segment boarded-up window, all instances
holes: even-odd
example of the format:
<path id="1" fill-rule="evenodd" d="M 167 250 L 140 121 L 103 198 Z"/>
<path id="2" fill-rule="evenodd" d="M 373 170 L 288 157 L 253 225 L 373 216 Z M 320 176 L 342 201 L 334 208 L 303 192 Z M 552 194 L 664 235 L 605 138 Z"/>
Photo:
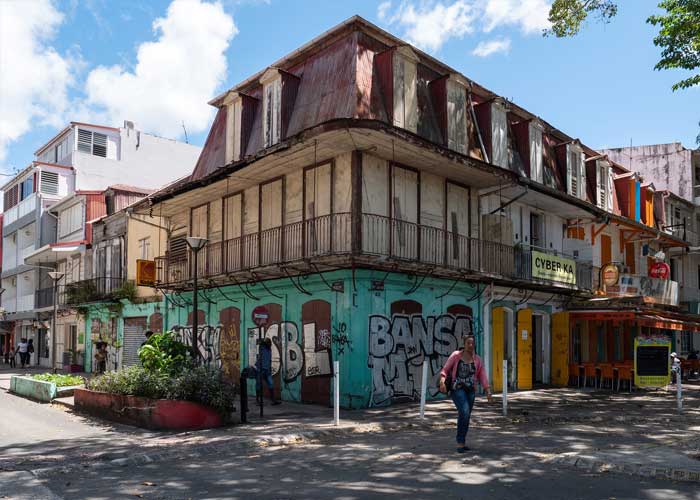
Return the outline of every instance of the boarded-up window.
<path id="1" fill-rule="evenodd" d="M 281 77 L 275 79 L 267 82 L 263 86 L 263 129 L 264 147 L 269 147 L 279 142 L 281 130 Z"/>
<path id="2" fill-rule="evenodd" d="M 423 172 L 421 176 L 420 191 L 420 200 L 421 262 L 442 263 L 442 258 L 444 254 L 444 240 L 443 236 L 445 207 L 445 178 Z"/>
<path id="3" fill-rule="evenodd" d="M 415 62 L 396 52 L 393 58 L 393 121 L 395 126 L 404 128 L 412 132 L 417 132 L 418 113 L 417 92 L 416 86 L 417 76 L 417 67 Z"/>
<path id="4" fill-rule="evenodd" d="M 281 179 L 262 185 L 260 189 L 261 230 L 260 239 L 260 248 L 261 264 L 270 264 L 279 262 L 281 254 L 283 213 L 282 201 L 283 181 Z"/>
<path id="5" fill-rule="evenodd" d="M 530 175 L 531 179 L 539 183 L 543 183 L 543 138 L 542 134 L 543 130 L 542 126 L 539 122 L 531 121 L 529 125 L 530 164 Z"/>
<path id="6" fill-rule="evenodd" d="M 219 200 L 209 204 L 209 210 L 208 237 L 211 242 L 217 242 L 221 241 L 223 228 L 222 227 L 222 202 Z"/>
<path id="7" fill-rule="evenodd" d="M 507 128 L 507 116 L 505 108 L 498 102 L 493 102 L 491 106 L 491 120 L 492 156 L 491 160 L 493 164 L 504 168 L 508 168 L 508 151 Z"/>
<path id="8" fill-rule="evenodd" d="M 448 138 L 448 148 L 466 154 L 468 145 L 467 142 L 466 107 L 466 90 L 464 86 L 452 80 L 448 80 L 447 85 L 447 116 Z"/>
<path id="9" fill-rule="evenodd" d="M 240 237 L 242 233 L 241 223 L 242 221 L 242 194 L 235 194 L 224 199 L 224 216 L 225 222 L 224 235 L 224 239 L 227 240 Z"/>
<path id="10" fill-rule="evenodd" d="M 447 217 L 446 224 L 448 235 L 447 261 L 453 266 L 464 268 L 468 268 L 470 263 L 469 226 L 469 190 L 461 186 L 447 182 L 447 208 L 446 213 Z"/>
<path id="11" fill-rule="evenodd" d="M 393 232 L 392 249 L 395 256 L 406 258 L 417 258 L 418 192 L 418 173 L 404 168 L 392 167 L 392 224 Z"/>
<path id="12" fill-rule="evenodd" d="M 190 235 L 196 237 L 208 238 L 208 204 L 206 204 L 192 209 L 191 214 L 191 226 Z"/>
<path id="13" fill-rule="evenodd" d="M 328 252 L 331 248 L 331 223 L 330 219 L 332 198 L 331 193 L 331 164 L 327 163 L 305 171 L 305 180 L 304 184 L 305 194 L 305 236 L 307 255 L 316 255 Z"/>
<path id="14" fill-rule="evenodd" d="M 226 163 L 240 160 L 241 152 L 241 129 L 242 107 L 242 101 L 240 97 L 233 100 L 227 107 L 226 147 Z"/>

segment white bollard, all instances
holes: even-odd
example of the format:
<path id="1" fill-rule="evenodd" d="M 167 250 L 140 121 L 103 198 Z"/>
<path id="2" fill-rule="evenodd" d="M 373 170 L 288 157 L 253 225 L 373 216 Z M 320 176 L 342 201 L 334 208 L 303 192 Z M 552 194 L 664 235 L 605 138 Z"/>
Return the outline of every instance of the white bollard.
<path id="1" fill-rule="evenodd" d="M 679 365 L 676 375 L 677 397 L 677 409 L 679 414 L 682 414 L 682 391 L 681 372 L 681 368 Z"/>
<path id="2" fill-rule="evenodd" d="M 422 421 L 425 417 L 425 409 L 427 388 L 428 370 L 428 361 L 427 359 L 423 361 L 422 370 L 421 392 L 420 407 L 420 418 Z"/>
<path id="3" fill-rule="evenodd" d="M 502 398 L 503 416 L 507 416 L 507 408 L 508 374 L 508 361 L 504 359 L 503 364 L 503 383 Z"/>
<path id="4" fill-rule="evenodd" d="M 334 363 L 334 425 L 339 426 L 339 403 L 340 399 L 339 368 L 339 361 L 335 360 Z"/>

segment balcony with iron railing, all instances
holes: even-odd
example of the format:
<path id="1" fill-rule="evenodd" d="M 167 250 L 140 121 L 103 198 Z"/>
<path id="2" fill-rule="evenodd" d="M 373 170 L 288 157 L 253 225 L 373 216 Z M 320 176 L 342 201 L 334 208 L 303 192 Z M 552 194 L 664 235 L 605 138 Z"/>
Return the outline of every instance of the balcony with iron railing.
<path id="1" fill-rule="evenodd" d="M 97 277 L 67 284 L 60 288 L 58 300 L 67 306 L 76 306 L 82 304 L 97 302 L 114 300 L 121 297 L 125 287 L 127 280 L 123 278 Z"/>
<path id="2" fill-rule="evenodd" d="M 596 271 L 590 262 L 575 261 L 575 283 L 543 279 L 534 276 L 532 268 L 533 249 L 465 236 L 440 228 L 393 219 L 385 216 L 366 214 L 353 218 L 350 213 L 338 213 L 289 224 L 227 240 L 209 243 L 198 256 L 197 275 L 200 279 L 220 283 L 245 281 L 252 275 L 259 279 L 360 265 L 391 270 L 425 273 L 440 277 L 467 278 L 490 277 L 499 280 L 535 283 L 588 291 L 593 290 Z M 188 289 L 194 273 L 192 258 L 188 255 L 171 258 L 167 255 L 156 258 L 156 286 L 166 289 Z M 539 252 L 564 257 L 561 253 L 542 250 Z"/>

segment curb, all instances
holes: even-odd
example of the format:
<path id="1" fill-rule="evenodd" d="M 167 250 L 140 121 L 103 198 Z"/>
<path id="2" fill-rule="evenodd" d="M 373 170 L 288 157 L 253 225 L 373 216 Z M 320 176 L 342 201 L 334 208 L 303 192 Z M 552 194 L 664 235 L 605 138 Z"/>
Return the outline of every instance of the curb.
<path id="1" fill-rule="evenodd" d="M 700 483 L 700 470 L 693 470 L 681 468 L 668 468 L 634 464 L 624 464 L 601 461 L 578 457 L 574 455 L 562 456 L 547 460 L 549 463 L 563 465 L 585 470 L 586 472 L 617 473 L 631 475 L 652 479 L 669 480 L 687 482 Z"/>

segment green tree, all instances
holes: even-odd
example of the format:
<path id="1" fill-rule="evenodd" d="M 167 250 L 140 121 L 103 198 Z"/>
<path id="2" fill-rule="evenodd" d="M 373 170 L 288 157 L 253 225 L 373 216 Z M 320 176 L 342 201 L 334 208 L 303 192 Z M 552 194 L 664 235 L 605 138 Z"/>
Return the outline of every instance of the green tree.
<path id="1" fill-rule="evenodd" d="M 659 28 L 659 33 L 653 40 L 655 45 L 661 49 L 661 59 L 655 66 L 655 70 L 678 69 L 693 71 L 700 70 L 700 0 L 663 0 L 657 5 L 666 12 L 662 14 L 650 16 L 646 22 Z M 544 36 L 569 37 L 578 34 L 589 15 L 596 16 L 599 21 L 607 23 L 617 14 L 617 2 L 613 0 L 554 0 L 549 13 L 550 28 L 544 31 Z M 700 84 L 700 72 L 671 85 L 673 90 L 684 89 Z M 700 134 L 695 140 L 700 146 Z"/>

